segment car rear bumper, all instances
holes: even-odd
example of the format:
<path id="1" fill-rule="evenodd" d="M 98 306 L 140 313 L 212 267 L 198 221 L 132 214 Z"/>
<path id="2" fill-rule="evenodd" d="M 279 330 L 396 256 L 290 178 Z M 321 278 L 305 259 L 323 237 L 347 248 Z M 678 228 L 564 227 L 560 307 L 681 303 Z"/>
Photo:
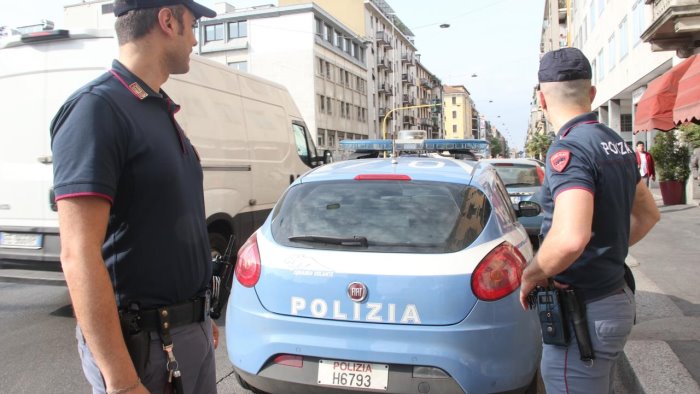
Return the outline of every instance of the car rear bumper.
<path id="1" fill-rule="evenodd" d="M 0 246 L 0 264 L 25 267 L 30 266 L 33 268 L 60 271 L 60 240 L 57 228 L 19 227 L 1 227 L 0 231 L 10 233 L 21 233 L 36 234 L 40 235 L 42 239 L 41 247 L 37 248 L 26 248 L 8 247 Z"/>
<path id="2" fill-rule="evenodd" d="M 458 387 L 465 392 L 507 392 L 525 387 L 531 382 L 539 363 L 541 352 L 540 328 L 535 313 L 522 311 L 516 293 L 496 302 L 478 302 L 468 317 L 458 324 L 446 326 L 425 326 L 355 322 L 297 317 L 270 313 L 261 307 L 254 290 L 241 287 L 236 281 L 229 304 L 226 331 L 229 358 L 240 375 L 251 384 L 266 391 L 292 393 L 289 385 L 299 385 L 301 392 L 312 393 L 311 387 L 327 392 L 327 387 L 317 385 L 318 359 L 379 363 L 389 365 L 389 385 L 386 392 L 419 392 L 419 384 L 424 383 L 435 388 L 429 392 L 450 392 L 449 387 Z M 271 363 L 272 358 L 279 354 L 300 355 L 307 361 L 305 370 L 300 372 L 299 368 Z M 422 380 L 413 376 L 413 366 L 438 368 L 446 373 L 449 378 Z"/>

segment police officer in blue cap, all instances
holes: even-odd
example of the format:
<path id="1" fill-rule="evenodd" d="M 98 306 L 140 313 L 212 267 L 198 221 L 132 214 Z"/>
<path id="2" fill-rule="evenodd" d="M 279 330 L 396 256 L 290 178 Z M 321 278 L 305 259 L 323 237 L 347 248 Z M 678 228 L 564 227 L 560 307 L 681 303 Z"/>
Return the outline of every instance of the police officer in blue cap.
<path id="1" fill-rule="evenodd" d="M 182 74 L 188 71 L 192 47 L 197 43 L 192 27 L 201 16 L 214 17 L 215 12 L 191 0 L 117 0 L 114 4 L 119 53 L 110 70 L 78 90 L 61 107 L 51 125 L 55 191 L 61 236 L 61 261 L 78 324 L 77 336 L 84 373 L 94 393 L 123 394 L 152 393 L 216 393 L 214 352 L 218 330 L 209 317 L 209 291 L 212 269 L 204 209 L 202 169 L 196 152 L 174 115 L 179 108 L 161 88 L 171 74 Z"/>
<path id="2" fill-rule="evenodd" d="M 576 335 L 571 335 L 569 346 L 544 344 L 541 369 L 547 393 L 612 393 L 612 368 L 622 351 L 635 319 L 635 301 L 632 289 L 634 285 L 625 265 L 628 248 L 643 238 L 661 217 L 653 198 L 637 171 L 635 155 L 618 133 L 598 121 L 596 113 L 590 110 L 597 89 L 591 85 L 591 65 L 581 51 L 575 48 L 565 48 L 547 53 L 541 58 L 538 77 L 540 83 L 538 95 L 546 117 L 557 134 L 547 154 L 542 203 L 544 218 L 541 231 L 543 242 L 537 254 L 522 273 L 521 302 L 527 308 L 527 296 L 537 285 L 546 286 L 549 278 L 561 292 L 572 289 L 577 295 L 583 316 L 586 320 L 593 354 L 582 357 Z"/>

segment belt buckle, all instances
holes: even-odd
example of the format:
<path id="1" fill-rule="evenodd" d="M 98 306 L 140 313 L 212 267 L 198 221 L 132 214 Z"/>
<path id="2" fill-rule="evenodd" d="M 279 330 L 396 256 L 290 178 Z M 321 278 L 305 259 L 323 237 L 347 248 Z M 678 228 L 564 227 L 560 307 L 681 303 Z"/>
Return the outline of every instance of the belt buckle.
<path id="1" fill-rule="evenodd" d="M 210 313 L 211 301 L 211 295 L 210 291 L 207 291 L 204 297 L 203 319 L 203 321 L 206 321 L 207 317 L 209 317 Z"/>

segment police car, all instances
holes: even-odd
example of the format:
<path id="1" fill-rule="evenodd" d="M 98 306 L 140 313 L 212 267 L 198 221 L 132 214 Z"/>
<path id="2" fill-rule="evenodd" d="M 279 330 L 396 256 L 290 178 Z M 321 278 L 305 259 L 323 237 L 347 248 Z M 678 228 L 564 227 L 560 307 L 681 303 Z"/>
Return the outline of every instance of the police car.
<path id="1" fill-rule="evenodd" d="M 337 162 L 314 169 L 296 180 L 283 195 L 262 227 L 255 232 L 239 250 L 226 318 L 227 351 L 242 386 L 269 393 L 310 393 L 356 391 L 395 393 L 461 393 L 536 392 L 536 374 L 541 353 L 541 334 L 536 312 L 521 310 L 518 292 L 522 270 L 534 253 L 526 232 L 516 216 L 539 214 L 538 204 L 523 201 L 515 211 L 505 187 L 492 166 L 484 163 L 421 155 L 415 141 L 405 145 L 412 154 Z"/>

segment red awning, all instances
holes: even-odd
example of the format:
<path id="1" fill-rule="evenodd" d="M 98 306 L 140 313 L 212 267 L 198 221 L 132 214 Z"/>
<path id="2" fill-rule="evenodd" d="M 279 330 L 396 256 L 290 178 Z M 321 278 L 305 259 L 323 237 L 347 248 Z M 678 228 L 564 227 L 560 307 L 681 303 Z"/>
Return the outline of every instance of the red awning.
<path id="1" fill-rule="evenodd" d="M 687 60 L 693 62 L 680 80 L 678 86 L 678 91 L 673 112 L 673 121 L 677 124 L 700 120 L 700 55 L 695 55 Z"/>
<path id="2" fill-rule="evenodd" d="M 674 121 L 673 113 L 679 86 L 679 82 L 697 56 L 697 54 L 672 68 L 649 83 L 637 106 L 635 114 L 634 128 L 634 132 L 645 131 L 656 129 L 667 131 L 675 128 L 676 124 Z"/>

